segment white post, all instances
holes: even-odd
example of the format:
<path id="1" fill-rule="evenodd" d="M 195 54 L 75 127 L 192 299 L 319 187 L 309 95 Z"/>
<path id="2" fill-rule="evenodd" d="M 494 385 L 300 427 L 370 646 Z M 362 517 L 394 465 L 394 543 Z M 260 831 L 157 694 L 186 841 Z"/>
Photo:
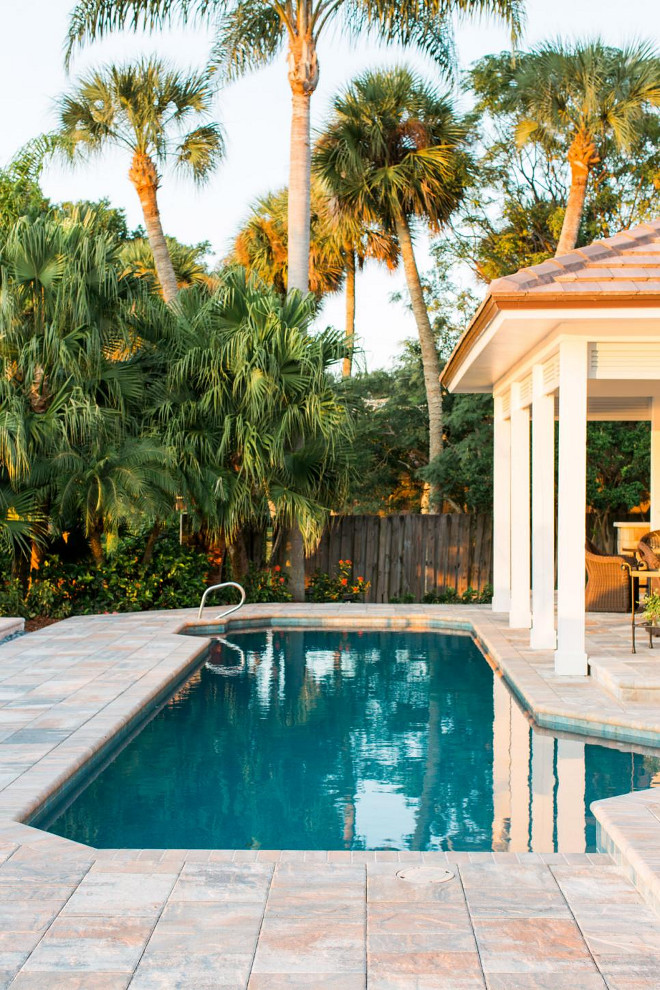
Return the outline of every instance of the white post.
<path id="1" fill-rule="evenodd" d="M 493 476 L 493 593 L 492 608 L 494 612 L 508 612 L 510 607 L 511 539 L 511 489 L 510 485 L 511 439 L 510 419 L 504 419 L 503 400 L 502 396 L 495 396 L 494 401 L 494 453 Z"/>
<path id="2" fill-rule="evenodd" d="M 660 529 L 660 396 L 653 395 L 651 399 L 650 478 L 650 530 Z"/>
<path id="3" fill-rule="evenodd" d="M 511 628 L 529 628 L 531 624 L 530 597 L 530 418 L 528 407 L 522 408 L 520 402 L 520 383 L 514 383 L 511 387 L 511 592 L 509 623 Z"/>
<path id="4" fill-rule="evenodd" d="M 587 400 L 587 340 L 578 338 L 568 338 L 560 342 L 559 407 L 558 531 L 558 574 L 557 649 L 555 655 L 555 673 L 562 675 L 584 675 L 588 673 L 587 655 L 585 649 L 585 553 L 586 531 L 586 450 Z"/>
<path id="5" fill-rule="evenodd" d="M 546 650 L 555 649 L 556 641 L 554 622 L 554 444 L 554 395 L 545 393 L 543 367 L 537 364 L 533 369 L 532 435 L 532 627 L 530 637 L 531 649 Z"/>

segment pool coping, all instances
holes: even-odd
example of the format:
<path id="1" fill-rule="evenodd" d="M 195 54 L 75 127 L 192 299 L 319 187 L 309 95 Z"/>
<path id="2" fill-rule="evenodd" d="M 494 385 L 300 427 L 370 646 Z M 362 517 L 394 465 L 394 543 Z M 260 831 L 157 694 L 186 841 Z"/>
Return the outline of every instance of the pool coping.
<path id="1" fill-rule="evenodd" d="M 102 635 L 95 640 L 96 654 L 112 652 L 122 638 L 130 641 L 115 663 L 107 661 L 106 673 L 116 678 L 116 689 L 89 717 L 0 790 L 0 838 L 63 849 L 80 848 L 76 842 L 46 833 L 32 823 L 90 772 L 147 719 L 196 668 L 209 640 L 184 634 L 191 629 L 208 630 L 209 620 L 198 622 L 192 610 L 172 611 L 74 618 L 16 640 L 0 643 L 0 659 L 55 641 L 67 646 L 79 627 L 102 628 Z M 620 701 L 621 715 L 584 711 L 579 704 L 562 703 L 551 682 L 530 664 L 525 652 L 503 620 L 486 606 L 342 606 L 250 606 L 212 627 L 222 633 L 251 628 L 333 628 L 455 632 L 469 634 L 536 723 L 543 728 L 640 745 L 660 743 L 660 710 L 642 720 Z M 660 912 L 660 797 L 652 789 L 598 802 L 591 806 L 597 820 L 601 845 L 623 869 L 652 907 Z M 12 745 L 7 738 L 0 738 L 0 753 Z M 572 683 L 589 679 L 573 678 Z"/>

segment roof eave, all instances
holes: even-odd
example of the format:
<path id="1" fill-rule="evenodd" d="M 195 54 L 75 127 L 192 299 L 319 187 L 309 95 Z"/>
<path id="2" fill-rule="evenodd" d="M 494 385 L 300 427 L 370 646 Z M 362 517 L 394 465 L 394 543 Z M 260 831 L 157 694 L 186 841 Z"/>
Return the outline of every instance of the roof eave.
<path id="1" fill-rule="evenodd" d="M 660 308 L 660 291 L 617 292 L 605 293 L 601 290 L 573 292 L 564 291 L 541 293 L 516 291 L 508 293 L 489 293 L 479 307 L 469 326 L 458 342 L 440 375 L 440 382 L 450 390 L 453 382 L 476 343 L 498 313 L 508 310 L 578 309 L 610 307 L 617 308 L 634 306 L 638 308 Z"/>

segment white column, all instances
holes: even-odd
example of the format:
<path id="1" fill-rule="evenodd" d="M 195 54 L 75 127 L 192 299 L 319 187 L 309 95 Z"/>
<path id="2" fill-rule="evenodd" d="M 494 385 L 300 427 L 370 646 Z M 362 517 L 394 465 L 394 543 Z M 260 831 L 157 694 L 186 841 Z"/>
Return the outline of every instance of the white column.
<path id="1" fill-rule="evenodd" d="M 543 367 L 538 365 L 533 368 L 532 435 L 532 626 L 529 645 L 534 649 L 545 650 L 555 649 L 556 641 L 554 622 L 554 509 L 555 498 L 554 483 L 554 395 L 545 393 Z"/>
<path id="2" fill-rule="evenodd" d="M 508 612 L 510 607 L 511 507 L 510 467 L 511 457 L 511 437 L 510 420 L 504 418 L 503 399 L 500 395 L 494 398 L 494 453 L 493 476 L 493 593 L 492 608 L 494 612 Z"/>
<path id="3" fill-rule="evenodd" d="M 568 338 L 560 342 L 558 510 L 558 570 L 557 647 L 555 655 L 555 673 L 563 675 L 586 675 L 588 671 L 585 643 L 586 445 L 587 403 L 587 341 L 579 338 Z"/>
<path id="4" fill-rule="evenodd" d="M 651 399 L 650 476 L 650 530 L 660 529 L 660 396 L 653 395 Z"/>
<path id="5" fill-rule="evenodd" d="M 558 853 L 584 853 L 586 837 L 585 780 L 585 743 L 571 739 L 559 738 L 557 742 L 557 775 L 558 779 L 557 812 Z"/>
<path id="6" fill-rule="evenodd" d="M 520 408 L 520 383 L 514 383 L 511 388 L 511 591 L 509 622 L 511 628 L 529 628 L 531 624 L 530 597 L 530 418 L 528 407 Z"/>

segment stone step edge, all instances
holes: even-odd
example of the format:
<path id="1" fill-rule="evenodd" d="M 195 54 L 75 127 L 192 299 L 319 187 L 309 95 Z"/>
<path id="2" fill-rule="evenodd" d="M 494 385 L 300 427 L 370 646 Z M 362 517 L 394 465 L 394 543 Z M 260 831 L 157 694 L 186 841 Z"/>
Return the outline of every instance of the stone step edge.
<path id="1" fill-rule="evenodd" d="M 592 803 L 591 808 L 597 823 L 597 843 L 599 851 L 607 852 L 634 885 L 644 899 L 655 912 L 660 916 L 660 821 L 658 814 L 660 795 L 651 790 L 602 800 Z"/>

